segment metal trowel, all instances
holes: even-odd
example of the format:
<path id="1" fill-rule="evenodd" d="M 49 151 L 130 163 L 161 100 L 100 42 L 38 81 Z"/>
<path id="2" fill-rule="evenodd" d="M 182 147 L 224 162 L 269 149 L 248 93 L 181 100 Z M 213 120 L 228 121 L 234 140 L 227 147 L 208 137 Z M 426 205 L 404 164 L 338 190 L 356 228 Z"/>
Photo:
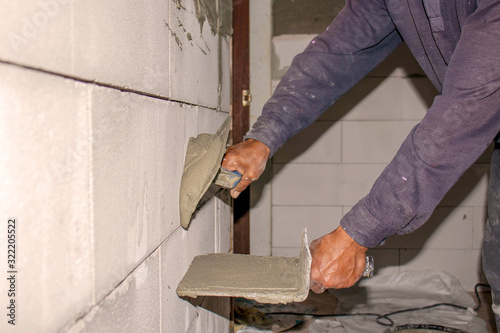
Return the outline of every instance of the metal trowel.
<path id="1" fill-rule="evenodd" d="M 220 253 L 212 253 L 195 257 L 188 270 L 176 289 L 177 294 L 182 297 L 215 296 L 222 296 L 241 297 L 255 300 L 262 303 L 279 303 L 302 302 L 307 298 L 310 286 L 311 258 L 307 237 L 307 233 L 305 229 L 302 236 L 302 247 L 298 257 L 278 257 Z M 372 256 L 367 256 L 365 270 L 362 276 L 367 277 L 373 276 L 374 264 Z"/>
<path id="2" fill-rule="evenodd" d="M 188 142 L 179 196 L 180 221 L 183 228 L 187 229 L 195 212 L 199 208 L 219 191 L 224 188 L 230 189 L 235 187 L 241 179 L 241 174 L 237 172 L 232 172 L 221 167 L 221 163 L 226 149 L 226 144 L 228 140 L 231 121 L 231 117 L 228 117 L 215 134 L 200 133 L 197 137 L 191 137 Z"/>
<path id="3" fill-rule="evenodd" d="M 243 297 L 267 303 L 283 303 L 304 301 L 308 295 L 310 279 L 311 257 L 307 239 L 306 230 L 302 237 L 302 247 L 299 256 L 291 258 L 219 253 L 208 254 L 195 257 L 188 270 L 177 289 L 177 295 L 190 297 L 205 296 L 226 296 Z M 229 116 L 215 134 L 201 134 L 194 138 L 190 138 L 187 149 L 180 191 L 180 214 L 182 227 L 187 229 L 196 210 L 223 188 L 234 188 L 241 179 L 241 174 L 221 168 L 221 164 L 226 148 L 231 120 Z M 367 257 L 367 269 L 364 275 L 369 277 L 373 271 L 373 259 Z"/>

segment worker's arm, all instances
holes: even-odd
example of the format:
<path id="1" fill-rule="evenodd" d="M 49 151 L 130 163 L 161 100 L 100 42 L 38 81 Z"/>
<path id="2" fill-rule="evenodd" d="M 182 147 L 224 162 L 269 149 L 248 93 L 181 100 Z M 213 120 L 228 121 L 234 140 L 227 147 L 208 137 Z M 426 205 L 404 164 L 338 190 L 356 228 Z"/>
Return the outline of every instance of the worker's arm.
<path id="1" fill-rule="evenodd" d="M 374 247 L 390 235 L 412 232 L 426 221 L 445 194 L 465 171 L 473 164 L 500 131 L 500 66 L 497 58 L 500 53 L 500 3 L 480 6 L 467 20 L 447 71 L 441 95 L 437 97 L 421 123 L 413 129 L 394 158 L 376 181 L 369 194 L 357 204 L 341 221 L 340 236 L 329 241 L 329 249 L 316 251 L 314 242 L 312 248 L 313 257 L 312 278 L 314 282 L 313 290 L 320 291 L 324 288 L 339 286 L 348 286 L 353 283 L 349 274 L 360 274 L 361 257 L 359 252 L 336 246 L 336 242 L 355 242 L 359 246 Z M 322 239 L 332 237 L 326 234 Z M 328 267 L 323 272 L 320 267 Z"/>
<path id="2" fill-rule="evenodd" d="M 442 94 L 436 97 L 432 105 L 420 124 L 412 130 L 393 159 L 376 181 L 369 194 L 354 206 L 341 221 L 342 228 L 358 243 L 367 247 L 372 247 L 377 245 L 390 235 L 412 232 L 426 222 L 439 202 L 465 171 L 471 166 L 490 144 L 500 130 L 500 2 L 495 2 L 486 5 L 484 1 L 473 14 L 469 16 L 462 28 L 461 35 L 448 67 L 444 80 Z"/>
<path id="3" fill-rule="evenodd" d="M 244 142 L 229 149 L 222 167 L 241 172 L 243 181 L 230 193 L 236 198 L 252 181 L 258 178 L 264 169 L 266 159 L 271 156 L 292 136 L 312 123 L 322 112 L 366 75 L 401 43 L 401 39 L 397 32 L 382 0 L 347 0 L 344 8 L 330 25 L 325 32 L 313 39 L 304 52 L 295 57 L 291 66 L 280 82 L 271 98 L 264 106 L 262 114 L 244 139 L 254 139 L 250 145 Z"/>

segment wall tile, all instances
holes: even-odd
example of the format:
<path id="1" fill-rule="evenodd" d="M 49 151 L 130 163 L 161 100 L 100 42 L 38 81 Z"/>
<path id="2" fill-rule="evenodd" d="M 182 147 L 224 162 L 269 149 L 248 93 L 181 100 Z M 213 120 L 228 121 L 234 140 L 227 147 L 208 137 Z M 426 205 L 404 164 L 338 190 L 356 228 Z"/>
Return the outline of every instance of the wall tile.
<path id="1" fill-rule="evenodd" d="M 334 120 L 338 119 L 347 120 L 397 120 L 401 119 L 402 103 L 401 98 L 402 89 L 401 78 L 366 78 L 362 80 L 330 107 L 320 118 L 322 120 Z"/>
<path id="2" fill-rule="evenodd" d="M 341 124 L 329 121 L 319 121 L 314 123 L 304 130 L 300 132 L 293 137 L 282 147 L 278 151 L 273 159 L 274 163 L 339 163 L 341 160 Z"/>
<path id="3" fill-rule="evenodd" d="M 485 224 L 487 220 L 487 207 L 477 206 L 479 207 L 474 207 L 474 212 L 473 235 L 473 249 L 481 249 L 483 241 L 484 231 Z"/>
<path id="4" fill-rule="evenodd" d="M 289 164 L 285 165 L 273 165 L 273 183 L 272 199 L 273 205 L 291 205 L 332 206 L 353 205 L 363 197 L 367 195 L 375 180 L 380 174 L 384 168 L 384 164 L 361 165 L 363 164 Z"/>
<path id="5" fill-rule="evenodd" d="M 425 74 L 416 60 L 404 42 L 399 47 L 371 72 L 368 75 L 368 77 L 385 77 L 389 76 L 394 77 L 419 76 L 423 76 Z"/>
<path id="6" fill-rule="evenodd" d="M 108 295 L 97 305 L 82 319 L 81 319 L 67 331 L 71 333 L 84 332 L 97 332 L 101 333 L 112 332 L 160 332 L 160 297 L 158 293 L 159 287 L 159 252 L 156 251 L 136 268 L 121 284 Z"/>
<path id="7" fill-rule="evenodd" d="M 454 185 L 443 199 L 440 204 L 444 206 L 486 206 L 486 196 L 488 183 L 490 164 L 476 164 L 467 170 L 457 183 Z"/>
<path id="8" fill-rule="evenodd" d="M 473 249 L 474 207 L 446 207 L 438 206 L 429 220 L 420 228 L 411 234 L 401 235 L 397 235 L 389 237 L 384 247 L 389 248 L 416 249 L 420 248 L 431 249 Z"/>
<path id="9" fill-rule="evenodd" d="M 301 248 L 300 247 L 290 248 L 277 247 L 273 247 L 272 250 L 272 256 L 294 257 L 297 257 L 300 253 Z"/>
<path id="10" fill-rule="evenodd" d="M 301 247 L 301 235 L 305 227 L 307 231 L 309 243 L 318 238 L 332 231 L 338 227 L 342 214 L 342 207 L 302 206 L 274 206 L 272 218 L 273 222 L 272 227 L 272 241 L 273 247 Z"/>
<path id="11" fill-rule="evenodd" d="M 417 122 L 411 121 L 366 121 L 362 122 L 344 121 L 342 124 L 342 161 L 345 163 L 389 163 L 395 155 L 403 142 Z"/>
<path id="12" fill-rule="evenodd" d="M 367 255 L 374 257 L 374 275 L 386 275 L 395 274 L 399 273 L 399 249 L 387 249 L 375 248 L 368 250 Z"/>
<path id="13" fill-rule="evenodd" d="M 298 34 L 296 35 L 286 35 L 276 36 L 272 38 L 272 75 L 273 79 L 281 79 L 284 74 L 291 64 L 294 57 L 305 49 L 316 35 L 304 34 Z"/>
<path id="14" fill-rule="evenodd" d="M 401 250 L 401 264 L 400 271 L 433 269 L 446 271 L 457 277 L 466 291 L 474 291 L 474 285 L 480 281 L 480 250 L 438 250 L 424 249 L 422 250 Z"/>
<path id="15" fill-rule="evenodd" d="M 65 323 L 74 319 L 90 307 L 93 301 L 93 277 L 90 188 L 90 114 L 87 106 L 89 97 L 87 88 L 80 83 L 0 63 L 0 130 L 3 138 L 0 143 L 0 177 L 2 184 L 0 195 L 0 207 L 4 220 L 0 233 L 0 259 L 7 265 L 7 217 L 17 218 L 16 232 L 17 238 L 16 269 L 19 273 L 16 282 L 17 321 L 15 332 L 55 332 Z M 5 274 L 0 285 L 3 300 L 7 303 L 7 282 Z M 12 328 L 5 319 L 0 321 L 0 331 L 5 332 Z"/>
<path id="16" fill-rule="evenodd" d="M 421 120 L 425 115 L 432 104 L 435 96 L 439 93 L 427 77 L 413 77 L 411 78 L 403 78 L 400 82 L 402 90 L 401 101 L 402 99 L 402 119 L 409 120 Z"/>

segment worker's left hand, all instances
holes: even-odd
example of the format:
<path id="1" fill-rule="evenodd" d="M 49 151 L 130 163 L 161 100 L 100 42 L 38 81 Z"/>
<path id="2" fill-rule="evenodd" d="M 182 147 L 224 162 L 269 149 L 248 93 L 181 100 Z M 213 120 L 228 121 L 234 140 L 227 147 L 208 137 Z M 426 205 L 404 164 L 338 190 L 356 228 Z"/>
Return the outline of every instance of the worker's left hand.
<path id="1" fill-rule="evenodd" d="M 311 274 L 311 280 L 310 289 L 316 293 L 320 293 L 329 288 L 333 288 L 337 289 L 350 287 L 356 283 L 362 275 L 366 265 L 365 259 L 368 248 L 360 245 L 356 242 L 339 226 L 336 230 L 312 242 L 310 248 L 312 257 Z"/>

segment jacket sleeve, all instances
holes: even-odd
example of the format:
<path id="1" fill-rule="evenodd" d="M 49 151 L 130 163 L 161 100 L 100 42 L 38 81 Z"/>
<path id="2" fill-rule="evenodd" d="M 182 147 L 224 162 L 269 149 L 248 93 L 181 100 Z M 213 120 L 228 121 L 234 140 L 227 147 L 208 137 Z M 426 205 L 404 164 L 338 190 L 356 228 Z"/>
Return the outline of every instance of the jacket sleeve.
<path id="1" fill-rule="evenodd" d="M 369 194 L 359 202 L 355 206 L 341 221 L 342 227 L 359 243 L 368 247 L 376 246 L 388 236 L 398 233 L 408 233 L 421 226 L 429 217 L 439 202 L 458 179 L 477 159 L 485 150 L 500 130 L 500 2 L 496 2 L 480 6 L 469 16 L 462 27 L 460 38 L 444 78 L 442 94 L 436 97 L 431 107 L 419 125 L 412 130 L 391 162 L 376 181 Z"/>
<path id="2" fill-rule="evenodd" d="M 375 67 L 402 42 L 382 0 L 347 0 L 344 8 L 324 32 L 312 40 L 304 52 L 295 57 L 291 66 L 277 87 L 273 95 L 264 106 L 262 114 L 244 139 L 253 138 L 266 144 L 271 149 L 271 156 L 292 136 L 309 125 L 335 101 Z"/>

